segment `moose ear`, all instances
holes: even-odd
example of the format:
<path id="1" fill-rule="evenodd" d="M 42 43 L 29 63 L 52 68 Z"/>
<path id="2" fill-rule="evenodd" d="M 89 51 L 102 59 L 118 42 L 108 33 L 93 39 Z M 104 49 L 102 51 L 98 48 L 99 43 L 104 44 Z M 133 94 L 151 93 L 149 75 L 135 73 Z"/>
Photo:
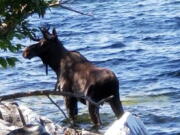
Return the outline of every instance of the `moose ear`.
<path id="1" fill-rule="evenodd" d="M 49 28 L 41 27 L 39 28 L 42 33 L 44 38 L 48 40 L 52 39 L 51 38 L 49 31 Z"/>
<path id="2" fill-rule="evenodd" d="M 57 37 L 57 33 L 55 28 L 53 28 L 52 33 L 55 37 Z"/>

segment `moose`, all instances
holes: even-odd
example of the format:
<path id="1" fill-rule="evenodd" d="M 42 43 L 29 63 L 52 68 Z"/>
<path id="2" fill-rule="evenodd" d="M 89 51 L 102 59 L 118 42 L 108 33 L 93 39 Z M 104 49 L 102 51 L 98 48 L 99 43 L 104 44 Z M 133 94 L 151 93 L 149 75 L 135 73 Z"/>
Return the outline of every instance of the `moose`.
<path id="1" fill-rule="evenodd" d="M 123 115 L 124 111 L 120 100 L 119 91 L 119 82 L 115 74 L 111 71 L 105 68 L 99 67 L 94 64 L 84 57 L 81 53 L 74 51 L 70 51 L 64 47 L 62 43 L 58 38 L 55 28 L 54 27 L 51 34 L 48 28 L 40 28 L 40 29 L 44 37 L 40 39 L 36 38 L 32 38 L 38 43 L 28 46 L 23 52 L 23 57 L 29 59 L 36 57 L 40 57 L 42 61 L 45 65 L 50 66 L 57 76 L 56 88 L 58 91 L 69 92 L 77 94 L 81 94 L 90 98 L 94 101 L 98 102 L 107 97 L 112 96 L 112 98 L 107 101 L 110 105 L 117 118 L 119 118 Z M 73 122 L 78 114 L 78 109 L 77 102 L 79 101 L 88 106 L 88 109 L 91 120 L 95 126 L 99 126 L 102 124 L 100 119 L 99 112 L 99 108 L 90 102 L 83 99 L 78 99 L 74 97 L 64 97 L 66 109 L 69 117 Z"/>

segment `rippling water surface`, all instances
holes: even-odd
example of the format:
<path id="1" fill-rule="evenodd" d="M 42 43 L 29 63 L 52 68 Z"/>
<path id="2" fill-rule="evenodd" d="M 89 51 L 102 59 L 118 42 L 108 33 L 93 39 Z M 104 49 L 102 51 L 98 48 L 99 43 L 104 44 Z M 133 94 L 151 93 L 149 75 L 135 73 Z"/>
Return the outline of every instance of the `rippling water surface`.
<path id="1" fill-rule="evenodd" d="M 91 61 L 99 66 L 107 67 L 116 73 L 120 82 L 120 89 L 121 97 L 125 109 L 141 117 L 151 135 L 180 135 L 180 46 L 180 2 L 177 0 L 78 0 L 68 6 L 80 11 L 92 13 L 94 17 L 84 16 L 62 9 L 58 7 L 50 9 L 44 19 L 39 19 L 36 15 L 29 18 L 32 27 L 37 27 L 46 24 L 56 28 L 60 39 L 64 44 L 67 49 L 79 51 Z M 20 60 L 16 67 L 5 70 L 0 69 L 0 94 L 7 94 L 16 92 L 43 89 L 53 89 L 56 78 L 54 73 L 49 68 L 49 75 L 45 76 L 45 68 L 39 58 L 28 60 L 22 58 L 22 52 L 15 54 Z M 47 116 L 58 123 L 63 123 L 63 117 L 54 106 L 49 104 L 49 102 L 45 97 L 37 98 L 27 98 L 20 101 L 25 103 L 39 113 Z M 115 119 L 113 113 L 108 105 L 104 105 L 101 109 L 101 116 L 104 124 L 102 130 L 106 129 L 109 123 Z M 79 103 L 79 112 L 81 117 L 81 127 L 88 128 L 91 126 L 90 122 L 82 118 L 87 116 L 87 107 Z M 64 107 L 62 98 L 56 98 L 63 109 Z M 26 46 L 33 42 L 26 39 L 22 40 Z"/>

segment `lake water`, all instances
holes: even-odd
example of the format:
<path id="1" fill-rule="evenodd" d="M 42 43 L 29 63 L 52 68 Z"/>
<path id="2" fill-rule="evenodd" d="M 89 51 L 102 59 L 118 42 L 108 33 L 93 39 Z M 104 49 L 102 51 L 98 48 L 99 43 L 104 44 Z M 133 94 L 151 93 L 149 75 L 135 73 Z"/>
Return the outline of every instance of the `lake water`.
<path id="1" fill-rule="evenodd" d="M 108 68 L 115 72 L 120 82 L 120 92 L 125 110 L 129 111 L 141 118 L 145 124 L 150 134 L 155 135 L 180 135 L 180 1 L 176 0 L 79 0 L 66 5 L 85 13 L 90 13 L 94 17 L 85 16 L 56 7 L 48 10 L 45 18 L 40 19 L 35 15 L 29 18 L 32 27 L 38 27 L 42 25 L 49 25 L 56 28 L 59 38 L 69 50 L 75 50 L 80 52 L 91 61 L 99 66 Z M 9 68 L 5 70 L 0 69 L 0 94 L 6 94 L 23 91 L 29 91 L 43 89 L 53 89 L 55 84 L 56 78 L 55 74 L 49 68 L 49 75 L 45 76 L 45 68 L 39 58 L 35 58 L 31 60 L 26 60 L 22 58 L 22 52 L 15 54 L 4 54 L 7 55 L 14 55 L 20 59 L 20 61 L 15 68 Z M 24 98 L 21 101 L 37 112 L 50 118 L 56 123 L 65 125 L 64 118 L 54 105 L 51 105 L 47 98 L 42 97 L 36 98 Z M 103 127 L 101 131 L 105 130 L 110 123 L 115 120 L 114 115 L 108 105 L 104 105 L 101 109 L 101 115 L 103 123 Z M 79 103 L 79 113 L 81 118 L 79 118 L 79 126 L 84 128 L 89 129 L 91 125 L 89 120 L 87 120 L 87 107 Z M 63 99 L 58 97 L 54 97 L 62 107 L 64 110 Z M 22 40 L 26 46 L 34 42 L 26 39 Z"/>

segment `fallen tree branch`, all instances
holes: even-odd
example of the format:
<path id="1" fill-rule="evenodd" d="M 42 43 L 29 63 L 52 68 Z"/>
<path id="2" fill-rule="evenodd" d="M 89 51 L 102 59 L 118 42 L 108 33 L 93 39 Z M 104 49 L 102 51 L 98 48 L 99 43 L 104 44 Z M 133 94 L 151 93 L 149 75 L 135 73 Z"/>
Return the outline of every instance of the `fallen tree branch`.
<path id="1" fill-rule="evenodd" d="M 60 111 L 68 121 L 68 122 L 72 127 L 73 125 L 72 121 L 68 118 L 64 112 L 57 103 L 53 101 L 53 100 L 50 96 L 50 95 L 63 96 L 67 96 L 71 97 L 80 98 L 86 100 L 97 107 L 101 107 L 99 106 L 103 104 L 103 103 L 108 101 L 114 97 L 113 95 L 110 96 L 101 100 L 98 102 L 97 103 L 92 100 L 91 98 L 77 93 L 77 94 L 72 93 L 68 92 L 57 91 L 51 90 L 39 90 L 35 91 L 27 92 L 22 92 L 6 95 L 4 95 L 0 96 L 0 104 L 1 102 L 2 101 L 7 100 L 20 98 L 24 97 L 37 96 L 47 96 L 48 98 Z M 26 123 L 24 119 L 24 117 L 21 111 L 21 110 L 18 109 L 19 113 L 20 114 L 23 125 L 26 125 Z"/>
<path id="2" fill-rule="evenodd" d="M 77 94 L 69 92 L 56 91 L 52 90 L 36 90 L 38 91 L 22 92 L 17 93 L 6 95 L 4 95 L 0 96 L 0 102 L 6 100 L 14 99 L 19 98 L 33 96 L 46 96 L 50 95 L 65 96 L 73 97 L 78 98 L 84 99 L 91 103 L 97 107 L 99 107 L 103 102 L 107 101 L 108 98 L 109 101 L 109 96 L 107 99 L 104 99 L 97 103 L 94 101 L 89 97 L 82 95 L 78 93 Z"/>

